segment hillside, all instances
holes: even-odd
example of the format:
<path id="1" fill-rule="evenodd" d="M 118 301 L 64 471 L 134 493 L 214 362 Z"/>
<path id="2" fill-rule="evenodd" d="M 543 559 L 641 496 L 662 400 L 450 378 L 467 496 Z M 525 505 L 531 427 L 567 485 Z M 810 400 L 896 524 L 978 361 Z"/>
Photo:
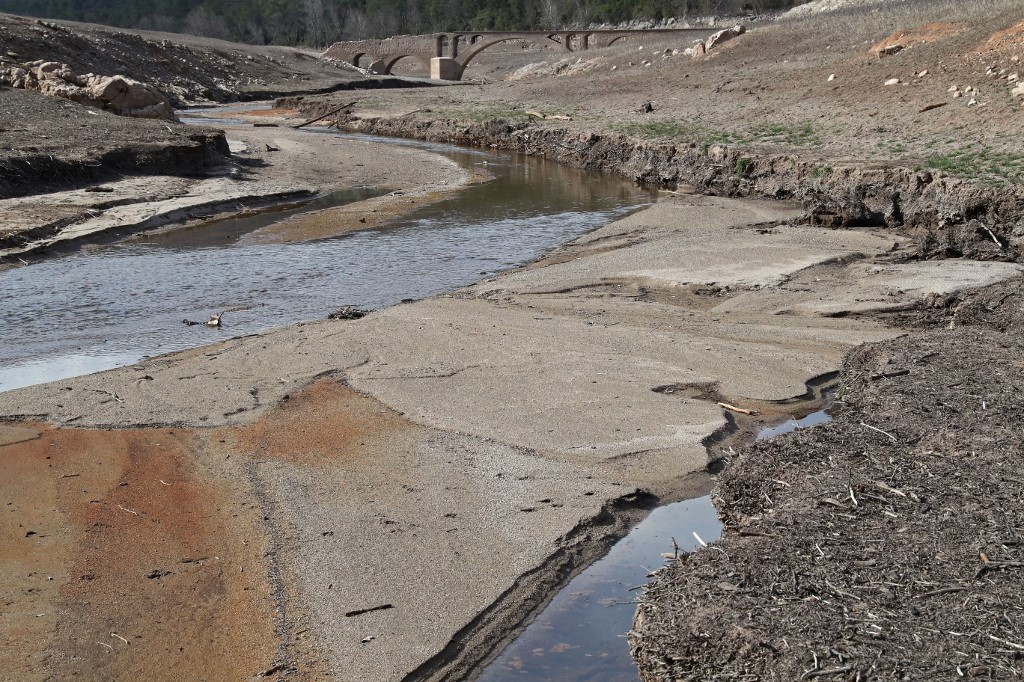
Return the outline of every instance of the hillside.
<path id="1" fill-rule="evenodd" d="M 477 0 L 455 3 L 442 0 L 256 0 L 247 3 L 237 0 L 158 0 L 141 4 L 126 0 L 0 0 L 0 11 L 30 16 L 100 23 L 120 27 L 179 32 L 259 44 L 299 44 L 322 47 L 338 40 L 433 32 L 445 30 L 542 30 L 568 25 L 691 17 L 777 10 L 799 5 L 807 0 L 646 0 L 637 3 L 618 0 L 512 0 Z"/>

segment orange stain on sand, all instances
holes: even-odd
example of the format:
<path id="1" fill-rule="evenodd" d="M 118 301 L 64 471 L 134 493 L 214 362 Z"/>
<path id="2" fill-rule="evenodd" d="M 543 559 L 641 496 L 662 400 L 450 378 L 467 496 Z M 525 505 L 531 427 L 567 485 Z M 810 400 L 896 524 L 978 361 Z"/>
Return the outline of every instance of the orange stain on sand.
<path id="1" fill-rule="evenodd" d="M 0 621 L 0 670 L 19 673 L 17 680 L 53 679 L 224 680 L 246 679 L 272 666 L 279 642 L 274 630 L 274 602 L 264 563 L 265 537 L 258 524 L 258 510 L 245 504 L 245 486 L 203 460 L 204 435 L 197 431 L 177 429 L 86 430 L 24 424 L 40 433 L 37 439 L 0 445 L 3 475 L 0 479 L 0 597 L 5 605 Z"/>

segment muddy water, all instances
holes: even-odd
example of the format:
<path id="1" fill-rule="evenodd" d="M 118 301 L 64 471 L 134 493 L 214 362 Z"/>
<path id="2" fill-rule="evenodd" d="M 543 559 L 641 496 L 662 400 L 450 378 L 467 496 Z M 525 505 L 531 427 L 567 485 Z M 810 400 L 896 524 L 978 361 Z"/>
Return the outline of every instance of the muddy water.
<path id="1" fill-rule="evenodd" d="M 554 247 L 652 202 L 650 193 L 620 179 L 581 172 L 552 163 L 504 153 L 419 144 L 451 158 L 466 167 L 484 169 L 496 179 L 464 189 L 447 200 L 423 208 L 380 229 L 309 242 L 265 245 L 239 243 L 239 236 L 266 224 L 266 219 L 220 222 L 208 230 L 177 230 L 144 239 L 87 247 L 65 256 L 0 273 L 0 319 L 3 332 L 0 347 L 0 391 L 129 364 L 142 358 L 321 317 L 345 305 L 376 308 L 457 288 L 534 259 Z M 226 309 L 222 328 L 183 325 L 183 319 L 202 321 Z M 379 139 L 383 143 L 415 144 Z"/>

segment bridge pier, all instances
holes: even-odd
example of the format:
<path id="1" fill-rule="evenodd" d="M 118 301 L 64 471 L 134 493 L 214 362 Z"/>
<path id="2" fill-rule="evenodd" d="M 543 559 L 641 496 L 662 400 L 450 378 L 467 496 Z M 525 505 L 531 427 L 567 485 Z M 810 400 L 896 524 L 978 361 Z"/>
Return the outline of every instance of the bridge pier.
<path id="1" fill-rule="evenodd" d="M 454 59 L 443 57 L 434 57 L 430 59 L 430 78 L 435 79 L 457 81 L 461 79 L 462 65 Z"/>
<path id="2" fill-rule="evenodd" d="M 387 68 L 387 64 L 384 59 L 379 59 L 372 62 L 367 68 L 369 72 L 378 75 L 386 75 L 388 70 Z"/>

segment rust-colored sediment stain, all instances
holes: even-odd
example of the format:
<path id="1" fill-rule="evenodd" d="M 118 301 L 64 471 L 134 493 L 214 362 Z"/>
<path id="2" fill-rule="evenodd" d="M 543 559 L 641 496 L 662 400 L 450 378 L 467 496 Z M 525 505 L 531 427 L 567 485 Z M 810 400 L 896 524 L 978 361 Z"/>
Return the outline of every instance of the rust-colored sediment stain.
<path id="1" fill-rule="evenodd" d="M 917 44 L 933 42 L 954 36 L 962 31 L 962 27 L 957 24 L 942 22 L 934 22 L 906 31 L 897 31 L 871 47 L 870 54 L 876 55 L 886 48 L 899 44 L 906 48 Z"/>
<path id="2" fill-rule="evenodd" d="M 80 430 L 25 424 L 42 432 L 39 439 L 0 446 L 0 566 L 0 596 L 5 604 L 0 622 L 0 668 L 20 680 L 48 679 L 243 680 L 272 666 L 278 643 L 274 628 L 274 604 L 264 563 L 266 541 L 258 521 L 258 510 L 246 503 L 246 482 L 233 480 L 228 469 L 210 470 L 219 463 L 203 463 L 204 433 L 174 429 Z"/>
<path id="3" fill-rule="evenodd" d="M 995 50 L 1006 49 L 1020 49 L 1024 48 L 1024 21 L 1022 21 L 1004 30 L 999 31 L 993 34 L 981 49 Z"/>
<path id="4" fill-rule="evenodd" d="M 418 427 L 394 411 L 330 378 L 322 378 L 302 391 L 292 395 L 279 407 L 251 425 L 219 430 L 219 439 L 230 437 L 234 447 L 240 453 L 297 464 L 328 467 L 343 462 L 347 467 L 374 466 L 373 444 Z"/>

